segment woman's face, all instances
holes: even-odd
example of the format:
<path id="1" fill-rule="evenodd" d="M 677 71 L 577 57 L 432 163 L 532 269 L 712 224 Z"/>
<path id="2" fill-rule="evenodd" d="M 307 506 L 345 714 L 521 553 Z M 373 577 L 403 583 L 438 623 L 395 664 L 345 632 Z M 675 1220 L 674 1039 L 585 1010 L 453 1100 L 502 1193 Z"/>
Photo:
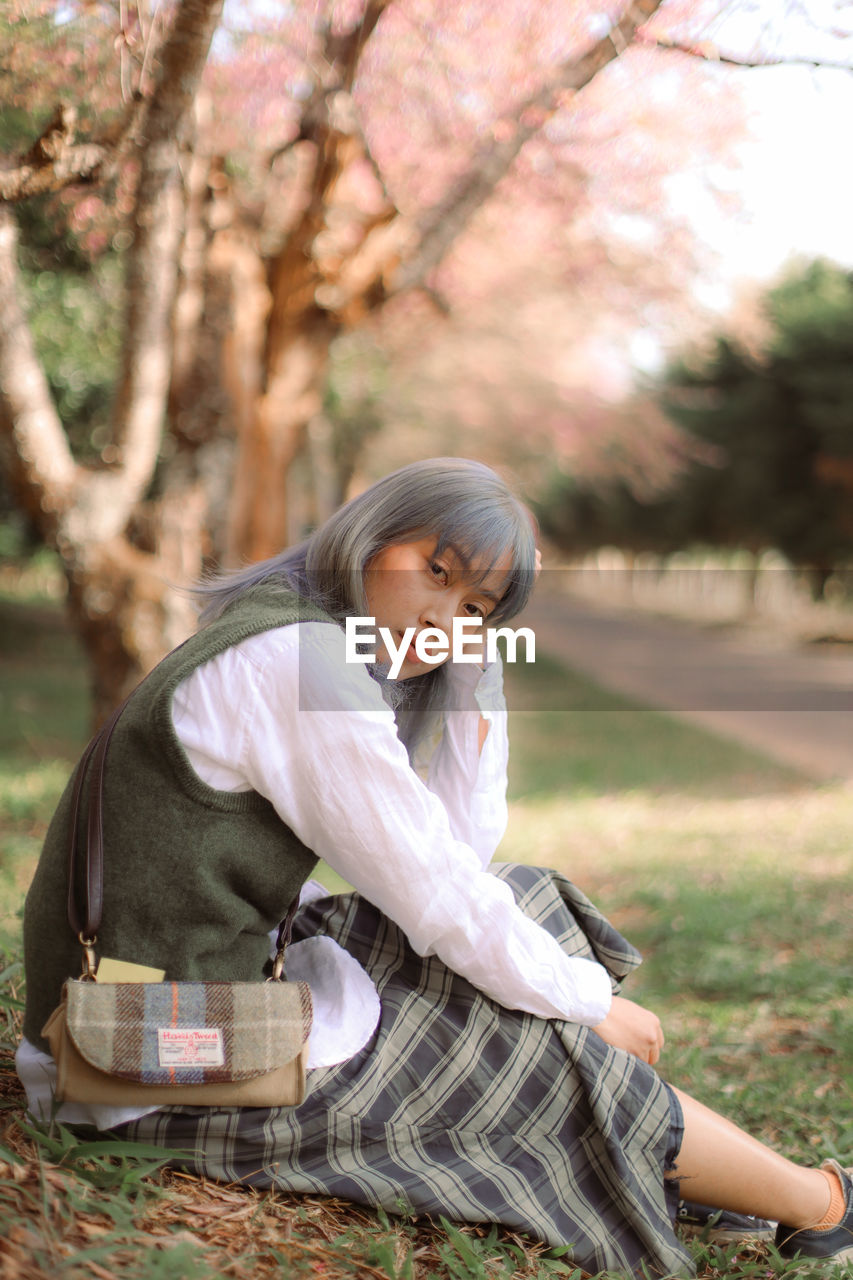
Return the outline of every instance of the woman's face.
<path id="1" fill-rule="evenodd" d="M 405 679 L 424 674 L 441 663 L 420 661 L 415 652 L 413 643 L 419 632 L 427 628 L 438 628 L 450 636 L 454 617 L 488 617 L 499 603 L 512 562 L 509 552 L 493 564 L 490 559 L 478 558 L 466 564 L 450 546 L 436 555 L 437 539 L 431 536 L 417 541 L 389 545 L 368 562 L 364 578 L 369 613 L 375 620 L 376 628 L 386 626 L 399 646 L 406 628 L 414 627 L 414 634 L 397 679 Z M 377 660 L 384 663 L 390 661 L 390 654 L 378 643 Z"/>

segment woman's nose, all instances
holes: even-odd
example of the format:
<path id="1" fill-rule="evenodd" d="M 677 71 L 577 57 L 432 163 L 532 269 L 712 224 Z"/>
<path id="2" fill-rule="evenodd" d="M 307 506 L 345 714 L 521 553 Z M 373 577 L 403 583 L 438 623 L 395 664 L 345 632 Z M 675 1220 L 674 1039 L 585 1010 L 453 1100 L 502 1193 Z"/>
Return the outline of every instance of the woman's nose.
<path id="1" fill-rule="evenodd" d="M 436 628 L 451 635 L 454 612 L 452 602 L 448 600 L 430 600 L 422 612 L 420 618 L 422 628 Z"/>

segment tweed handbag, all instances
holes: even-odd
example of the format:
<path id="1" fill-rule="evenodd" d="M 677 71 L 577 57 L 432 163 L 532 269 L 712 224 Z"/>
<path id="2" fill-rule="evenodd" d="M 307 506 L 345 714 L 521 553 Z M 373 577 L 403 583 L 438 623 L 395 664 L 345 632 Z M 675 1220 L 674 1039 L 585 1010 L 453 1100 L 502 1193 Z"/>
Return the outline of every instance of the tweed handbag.
<path id="1" fill-rule="evenodd" d="M 68 872 L 68 920 L 84 952 L 82 976 L 64 982 L 61 1001 L 41 1031 L 49 1043 L 57 1068 L 56 1100 L 121 1105 L 293 1106 L 304 1100 L 305 1069 L 312 1018 L 311 993 L 307 983 L 284 981 L 284 957 L 298 900 L 293 903 L 279 927 L 271 978 L 254 982 L 98 982 L 95 946 L 103 907 L 103 782 L 108 744 L 123 707 L 119 708 L 89 745 L 78 766 L 73 793 Z M 84 854 L 85 912 L 81 918 L 74 894 L 79 857 L 77 831 L 84 776 L 90 761 L 89 806 Z"/>

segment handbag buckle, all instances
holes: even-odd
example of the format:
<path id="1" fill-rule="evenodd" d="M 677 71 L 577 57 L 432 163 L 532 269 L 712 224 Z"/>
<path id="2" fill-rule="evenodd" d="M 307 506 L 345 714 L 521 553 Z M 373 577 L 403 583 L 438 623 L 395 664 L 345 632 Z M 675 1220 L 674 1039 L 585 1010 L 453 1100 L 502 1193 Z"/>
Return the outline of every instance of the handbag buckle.
<path id="1" fill-rule="evenodd" d="M 97 960 L 94 947 L 97 941 L 97 937 L 86 938 L 82 932 L 78 934 L 78 939 L 82 946 L 84 951 L 81 976 L 81 981 L 96 981 Z"/>
<path id="2" fill-rule="evenodd" d="M 277 951 L 273 961 L 272 972 L 270 976 L 265 980 L 268 982 L 275 982 L 283 980 L 284 970 L 284 961 L 286 946 L 282 946 Z"/>

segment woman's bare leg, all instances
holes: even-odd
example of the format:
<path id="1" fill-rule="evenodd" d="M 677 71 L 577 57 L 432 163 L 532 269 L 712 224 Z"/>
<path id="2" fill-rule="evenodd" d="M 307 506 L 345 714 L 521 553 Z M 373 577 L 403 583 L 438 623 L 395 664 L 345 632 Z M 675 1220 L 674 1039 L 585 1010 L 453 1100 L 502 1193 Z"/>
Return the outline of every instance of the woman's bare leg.
<path id="1" fill-rule="evenodd" d="M 684 1136 L 674 1176 L 681 1179 L 680 1191 L 683 1198 L 715 1207 L 777 1221 L 796 1228 L 812 1226 L 822 1219 L 830 1204 L 830 1184 L 820 1170 L 799 1166 L 778 1154 L 690 1096 L 675 1090 L 682 1107 L 684 1118 Z"/>

